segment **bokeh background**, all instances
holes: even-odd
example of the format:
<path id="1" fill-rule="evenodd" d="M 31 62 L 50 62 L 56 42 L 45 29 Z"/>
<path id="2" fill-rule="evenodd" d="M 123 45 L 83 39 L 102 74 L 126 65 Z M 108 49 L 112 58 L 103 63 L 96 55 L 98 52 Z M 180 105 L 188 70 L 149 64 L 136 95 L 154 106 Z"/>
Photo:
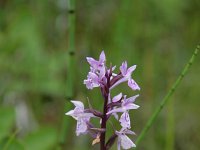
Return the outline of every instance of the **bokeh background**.
<path id="1" fill-rule="evenodd" d="M 88 136 L 75 137 L 75 131 L 76 121 L 63 114 L 73 108 L 66 95 L 68 85 L 67 78 L 71 72 L 74 79 L 73 84 L 73 99 L 82 100 L 87 106 L 87 96 L 94 108 L 101 110 L 102 106 L 102 98 L 99 90 L 88 91 L 83 84 L 89 70 L 85 57 L 90 56 L 97 58 L 103 48 L 107 56 L 107 63 L 116 64 L 118 68 L 123 60 L 127 60 L 129 65 L 137 64 L 137 68 L 133 75 L 133 77 L 141 87 L 141 91 L 133 92 L 123 83 L 114 93 L 121 91 L 130 96 L 139 93 L 140 95 L 136 102 L 141 108 L 131 112 L 132 128 L 138 135 L 130 138 L 136 139 L 150 116 L 169 89 L 189 59 L 196 46 L 200 41 L 200 0 L 148 0 L 144 1 L 136 0 L 76 0 L 75 19 L 75 64 L 73 68 L 67 69 L 69 45 L 69 27 L 68 0 L 0 0 L 0 149 L 9 150 L 52 150 L 56 149 L 77 150 L 99 149 L 99 145 L 91 146 L 92 139 Z M 144 139 L 137 147 L 141 150 L 200 150 L 200 121 L 199 117 L 200 95 L 200 59 L 199 55 L 185 78 Z M 66 137 L 63 144 L 60 144 L 62 132 L 66 132 Z M 113 150 L 117 149 L 115 144 Z M 120 127 L 116 124 L 116 128 Z"/>

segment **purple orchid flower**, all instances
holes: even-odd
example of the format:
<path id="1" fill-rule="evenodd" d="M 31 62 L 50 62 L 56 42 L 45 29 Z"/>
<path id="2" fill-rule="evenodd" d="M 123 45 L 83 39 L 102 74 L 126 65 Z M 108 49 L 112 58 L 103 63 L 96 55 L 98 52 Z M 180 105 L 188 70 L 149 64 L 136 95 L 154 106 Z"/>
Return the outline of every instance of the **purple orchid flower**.
<path id="1" fill-rule="evenodd" d="M 89 72 L 86 80 L 84 80 L 84 83 L 88 89 L 92 89 L 96 87 L 99 87 L 103 81 L 103 79 L 105 75 L 106 72 L 105 63 L 106 60 L 104 51 L 102 51 L 99 57 L 99 60 L 98 61 L 91 57 L 88 57 L 86 58 L 88 62 L 90 65 L 90 72 Z"/>
<path id="2" fill-rule="evenodd" d="M 85 113 L 84 110 L 84 106 L 82 102 L 78 101 L 70 101 L 75 105 L 75 109 L 74 110 L 70 110 L 70 111 L 64 114 L 71 116 L 75 119 L 77 120 L 76 135 L 79 136 L 80 134 L 84 134 L 87 133 L 87 128 L 88 130 L 87 123 L 88 121 L 89 123 L 90 118 L 95 116 L 91 113 Z"/>
<path id="3" fill-rule="evenodd" d="M 109 97 L 108 104 L 112 103 L 113 102 L 118 102 L 122 97 L 122 93 L 119 93 L 119 94 L 113 97 L 111 101 L 111 98 L 109 94 Z"/>
<path id="4" fill-rule="evenodd" d="M 112 103 L 113 101 L 114 103 L 120 101 L 122 97 L 122 93 L 119 93 L 119 94 L 113 97 L 111 101 L 110 95 L 109 94 L 108 104 Z M 112 113 L 112 114 L 115 118 L 117 121 L 118 119 L 119 118 L 117 113 L 115 112 Z M 116 108 L 115 106 L 114 108 Z"/>
<path id="5" fill-rule="evenodd" d="M 140 90 L 140 88 L 137 83 L 133 80 L 131 76 L 133 72 L 136 68 L 136 65 L 134 65 L 129 68 L 127 68 L 127 63 L 125 60 L 125 63 L 124 61 L 120 67 L 120 71 L 122 76 L 122 78 L 115 83 L 111 88 L 111 89 L 120 84 L 121 83 L 128 81 L 128 86 L 133 90 Z"/>
<path id="6" fill-rule="evenodd" d="M 140 90 L 140 88 L 136 82 L 132 79 L 130 79 L 132 78 L 128 79 L 128 86 L 133 90 Z"/>
<path id="7" fill-rule="evenodd" d="M 130 134 L 132 135 L 136 134 L 132 131 L 127 129 L 122 128 L 120 131 L 115 131 L 115 133 L 118 137 L 117 147 L 119 149 L 117 150 L 121 150 L 121 147 L 126 150 L 127 149 L 129 149 L 133 147 L 137 147 L 136 146 L 126 134 Z"/>
<path id="8" fill-rule="evenodd" d="M 86 87 L 89 89 L 93 89 L 95 87 L 99 87 L 100 85 L 99 81 L 99 77 L 94 73 L 93 72 L 89 72 L 87 78 L 88 76 L 87 80 L 84 80 L 84 84 L 86 84 Z"/>
<path id="9" fill-rule="evenodd" d="M 139 106 L 133 103 L 139 95 L 136 95 L 126 99 L 126 95 L 125 95 L 123 100 L 122 101 L 121 107 L 117 108 L 114 109 L 108 112 L 107 115 L 112 114 L 110 113 L 121 112 L 126 112 L 127 110 L 134 109 L 138 109 L 139 107 Z"/>
<path id="10" fill-rule="evenodd" d="M 130 119 L 129 115 L 128 110 L 134 109 L 138 109 L 139 107 L 138 105 L 134 104 L 135 99 L 140 95 L 135 95 L 137 96 L 133 96 L 127 99 L 126 100 L 126 96 L 125 95 L 123 101 L 122 99 L 121 107 L 117 108 L 115 108 L 107 113 L 107 115 L 112 114 L 114 114 L 115 117 L 116 115 L 115 113 L 121 112 L 123 113 L 120 118 L 120 120 L 119 120 L 122 127 L 125 128 L 129 128 L 129 129 L 131 128 L 130 123 Z"/>
<path id="11" fill-rule="evenodd" d="M 101 70 L 101 68 L 105 66 L 105 63 L 106 59 L 104 51 L 102 51 L 99 57 L 99 60 L 98 61 L 91 57 L 86 57 L 86 58 L 88 62 L 92 68 L 92 69 L 97 70 Z"/>
<path id="12" fill-rule="evenodd" d="M 128 111 L 125 111 L 121 116 L 119 121 L 122 127 L 125 128 L 130 129 L 131 128 L 130 117 Z"/>

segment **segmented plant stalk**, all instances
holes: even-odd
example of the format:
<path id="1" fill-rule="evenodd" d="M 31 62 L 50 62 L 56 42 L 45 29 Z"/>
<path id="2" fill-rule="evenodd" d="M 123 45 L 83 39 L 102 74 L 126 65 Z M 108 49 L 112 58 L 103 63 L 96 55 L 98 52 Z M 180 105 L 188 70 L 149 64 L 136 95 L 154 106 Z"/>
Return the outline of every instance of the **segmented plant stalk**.
<path id="1" fill-rule="evenodd" d="M 165 150 L 174 150 L 174 137 L 175 133 L 174 126 L 175 128 L 174 119 L 174 106 L 175 102 L 174 104 L 175 95 L 170 98 L 171 99 L 168 103 L 166 107 L 167 112 L 165 116 L 165 122 L 166 126 L 165 135 Z M 167 84 L 167 88 L 168 90 L 173 83 L 174 79 L 173 75 L 175 70 L 175 68 L 176 66 L 174 64 L 174 67 L 171 67 L 166 74 L 167 74 L 168 78 Z M 176 52 L 172 53 L 173 52 L 173 48 L 170 52 L 169 50 L 170 55 L 169 60 L 166 61 L 166 66 L 168 66 L 168 62 L 170 61 L 171 62 L 177 57 L 177 53 Z"/>
<path id="2" fill-rule="evenodd" d="M 166 121 L 166 145 L 165 150 L 174 150 L 174 133 L 175 135 L 174 130 L 174 100 L 173 102 L 174 98 L 175 100 L 174 95 L 171 99 L 173 100 L 169 101 L 167 108 L 168 111 Z"/>
<path id="3" fill-rule="evenodd" d="M 69 30 L 68 44 L 67 65 L 67 87 L 66 91 L 67 97 L 68 99 L 72 99 L 73 96 L 74 76 L 75 73 L 74 73 L 75 53 L 75 0 L 68 0 L 68 14 Z"/>
<path id="4" fill-rule="evenodd" d="M 68 32 L 69 30 L 68 38 L 68 42 L 67 59 L 66 57 L 67 63 L 67 83 L 66 94 L 67 100 L 71 100 L 73 98 L 74 94 L 74 82 L 75 72 L 74 68 L 75 64 L 75 0 L 68 0 L 68 21 L 69 25 Z M 63 121 L 61 131 L 60 142 L 60 146 L 64 145 L 64 144 L 66 140 L 68 126 L 69 120 L 67 123 L 67 120 L 65 116 L 63 116 Z"/>
<path id="5" fill-rule="evenodd" d="M 136 141 L 136 145 L 138 145 L 144 137 L 148 131 L 155 121 L 161 111 L 167 102 L 171 97 L 180 83 L 181 83 L 182 80 L 190 68 L 194 61 L 200 49 L 200 45 L 198 45 L 189 61 L 186 65 L 185 67 L 178 78 L 173 85 L 169 91 L 163 99 L 158 107 L 152 115 L 143 129 L 140 135 L 139 136 Z"/>

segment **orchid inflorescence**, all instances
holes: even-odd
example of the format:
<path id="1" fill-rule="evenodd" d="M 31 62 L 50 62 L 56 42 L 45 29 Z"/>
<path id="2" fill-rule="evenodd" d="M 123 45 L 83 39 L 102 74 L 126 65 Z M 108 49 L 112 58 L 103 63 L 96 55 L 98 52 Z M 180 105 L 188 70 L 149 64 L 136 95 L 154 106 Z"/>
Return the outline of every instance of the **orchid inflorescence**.
<path id="1" fill-rule="evenodd" d="M 130 135 L 136 134 L 130 130 L 131 126 L 129 114 L 129 110 L 139 108 L 139 106 L 134 103 L 135 99 L 140 95 L 137 95 L 127 98 L 127 96 L 120 93 L 118 95 L 111 97 L 111 90 L 121 83 L 128 82 L 128 86 L 133 90 L 140 90 L 140 88 L 136 82 L 132 78 L 132 72 L 136 69 L 136 65 L 132 65 L 129 69 L 125 60 L 120 67 L 120 72 L 117 74 L 113 72 L 117 66 L 106 68 L 106 59 L 104 51 L 102 51 L 99 57 L 99 60 L 95 60 L 94 58 L 88 57 L 86 58 L 90 66 L 90 70 L 84 83 L 88 89 L 92 90 L 93 88 L 98 87 L 100 88 L 102 95 L 104 99 L 104 105 L 103 112 L 100 112 L 92 108 L 86 109 L 81 101 L 71 101 L 75 106 L 74 110 L 68 112 L 65 114 L 71 116 L 77 120 L 76 133 L 77 137 L 81 134 L 90 134 L 94 139 L 93 144 L 100 142 L 100 150 L 108 150 L 113 145 L 115 140 L 118 139 L 117 146 L 119 150 L 122 148 L 125 149 L 129 149 L 136 146 L 126 134 L 132 134 Z M 114 116 L 119 122 L 121 126 L 121 130 L 115 131 L 113 135 L 109 138 L 107 142 L 105 141 L 106 133 L 106 126 L 107 122 L 111 116 Z M 90 118 L 100 118 L 101 128 L 95 128 L 93 124 L 90 122 Z M 118 117 L 118 113 L 122 113 L 121 118 Z"/>

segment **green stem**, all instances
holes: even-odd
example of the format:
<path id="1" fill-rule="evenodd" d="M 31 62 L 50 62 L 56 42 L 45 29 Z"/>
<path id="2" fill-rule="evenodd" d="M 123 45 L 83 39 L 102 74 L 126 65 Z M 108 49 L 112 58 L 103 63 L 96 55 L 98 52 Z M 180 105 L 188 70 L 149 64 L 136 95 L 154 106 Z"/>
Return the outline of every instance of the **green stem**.
<path id="1" fill-rule="evenodd" d="M 74 83 L 74 71 L 75 55 L 75 0 L 68 0 L 68 15 L 69 29 L 68 46 L 67 68 L 67 88 L 66 90 L 67 98 L 70 99 L 73 97 Z"/>
<path id="2" fill-rule="evenodd" d="M 166 143 L 165 150 L 174 150 L 174 100 L 173 102 L 174 96 L 170 102 L 169 102 L 167 107 L 168 111 L 166 118 Z"/>
<path id="3" fill-rule="evenodd" d="M 68 19 L 69 27 L 68 32 L 69 30 L 68 37 L 68 44 L 67 59 L 67 85 L 66 94 L 67 100 L 71 100 L 74 96 L 74 86 L 75 68 L 74 70 L 75 62 L 75 0 L 68 0 Z M 66 117 L 63 113 L 63 119 L 60 136 L 59 143 L 59 149 L 64 146 L 65 142 L 66 142 L 67 132 L 69 125 L 69 121 L 67 121 Z"/>
<path id="4" fill-rule="evenodd" d="M 197 55 L 200 48 L 200 45 L 198 45 L 189 61 L 186 65 L 185 67 L 178 78 L 173 85 L 169 91 L 166 95 L 161 102 L 159 106 L 152 115 L 143 129 L 141 133 L 137 139 L 136 142 L 137 146 L 138 145 L 144 137 L 152 125 L 155 121 L 161 111 L 167 102 L 173 94 L 180 83 L 186 74 L 193 63 L 195 59 L 195 58 Z"/>
<path id="5" fill-rule="evenodd" d="M 3 148 L 3 150 L 7 150 L 9 147 L 9 146 L 14 139 L 17 134 L 19 131 L 19 129 L 17 129 L 10 137 Z"/>

